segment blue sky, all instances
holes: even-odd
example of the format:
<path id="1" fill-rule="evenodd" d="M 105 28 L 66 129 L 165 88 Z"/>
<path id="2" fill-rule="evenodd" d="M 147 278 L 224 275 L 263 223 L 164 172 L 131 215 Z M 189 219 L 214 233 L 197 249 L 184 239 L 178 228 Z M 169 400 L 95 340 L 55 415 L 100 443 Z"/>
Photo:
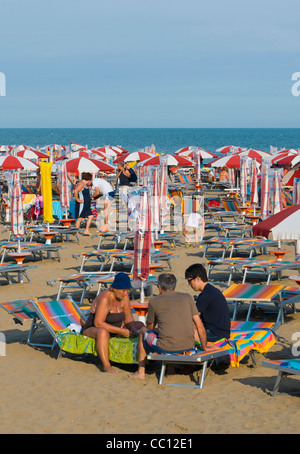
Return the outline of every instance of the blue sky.
<path id="1" fill-rule="evenodd" d="M 199 0 L 154 0 L 147 2 L 132 0 L 115 0 L 110 2 L 99 0 L 25 0 L 0 0 L 1 25 L 0 30 L 0 71 L 6 76 L 6 96 L 0 96 L 0 127 L 254 127 L 299 127 L 300 97 L 292 97 L 292 73 L 300 71 L 300 3 L 296 0 L 269 0 L 245 2 L 233 0 L 213 0 L 206 2 Z"/>

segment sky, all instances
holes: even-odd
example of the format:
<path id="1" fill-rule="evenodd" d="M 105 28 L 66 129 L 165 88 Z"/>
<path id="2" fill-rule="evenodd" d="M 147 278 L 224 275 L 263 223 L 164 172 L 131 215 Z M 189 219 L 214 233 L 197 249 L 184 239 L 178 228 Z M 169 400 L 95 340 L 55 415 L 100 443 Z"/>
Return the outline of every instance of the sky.
<path id="1" fill-rule="evenodd" d="M 0 128 L 11 127 L 21 128 L 42 127 L 56 128 L 79 127 L 103 128 L 126 127 L 193 127 L 197 128 L 216 127 L 299 127 L 300 111 L 300 98 L 291 76 L 300 71 L 300 2 L 296 0 L 265 0 L 246 2 L 231 0 L 184 0 L 154 0 L 147 2 L 132 0 L 115 0 L 110 2 L 101 0 L 0 0 Z"/>

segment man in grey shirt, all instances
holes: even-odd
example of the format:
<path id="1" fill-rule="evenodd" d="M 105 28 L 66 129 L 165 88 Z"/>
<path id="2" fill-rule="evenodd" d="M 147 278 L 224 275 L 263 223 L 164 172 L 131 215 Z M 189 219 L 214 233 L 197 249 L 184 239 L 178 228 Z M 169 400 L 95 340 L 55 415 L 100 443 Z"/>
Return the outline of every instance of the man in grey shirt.
<path id="1" fill-rule="evenodd" d="M 191 295 L 179 292 L 175 292 L 176 280 L 174 274 L 164 273 L 158 276 L 158 283 L 159 295 L 150 299 L 148 306 L 148 312 L 146 322 L 147 327 L 141 328 L 138 347 L 139 355 L 139 365 L 137 373 L 131 375 L 132 378 L 145 379 L 145 367 L 147 352 L 166 353 L 181 353 L 193 349 L 195 345 L 194 334 L 194 324 L 201 343 L 201 348 L 205 351 L 211 350 L 206 343 L 206 333 L 194 301 Z"/>

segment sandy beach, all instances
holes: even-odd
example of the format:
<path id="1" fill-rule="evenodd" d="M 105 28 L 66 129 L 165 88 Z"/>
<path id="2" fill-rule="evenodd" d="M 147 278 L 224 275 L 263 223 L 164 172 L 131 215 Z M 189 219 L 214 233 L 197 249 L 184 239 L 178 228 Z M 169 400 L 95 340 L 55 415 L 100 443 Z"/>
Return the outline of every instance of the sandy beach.
<path id="1" fill-rule="evenodd" d="M 132 380 L 128 376 L 137 366 L 115 365 L 119 373 L 113 376 L 102 372 L 97 359 L 90 362 L 64 356 L 57 361 L 56 354 L 48 349 L 35 348 L 25 345 L 31 323 L 16 325 L 10 315 L 0 310 L 0 330 L 6 337 L 6 356 L 1 356 L 1 387 L 0 434 L 7 434 L 177 434 L 276 434 L 299 433 L 299 396 L 285 395 L 272 398 L 271 394 L 277 373 L 260 366 L 263 359 L 291 358 L 292 334 L 299 331 L 300 313 L 288 314 L 285 323 L 278 329 L 279 339 L 267 354 L 256 353 L 258 368 L 253 368 L 249 357 L 245 358 L 237 369 L 224 364 L 216 366 L 209 372 L 202 390 L 184 387 L 171 387 L 158 385 L 158 366 L 150 365 L 145 381 Z M 73 241 L 63 243 L 67 248 L 61 251 L 62 262 L 55 260 L 36 261 L 38 268 L 29 271 L 32 283 L 7 285 L 1 280 L 1 302 L 25 298 L 55 299 L 59 285 L 52 287 L 45 282 L 79 271 L 80 262 L 71 255 L 97 247 L 97 239 L 80 235 L 80 245 Z M 184 279 L 184 270 L 192 263 L 206 261 L 201 257 L 203 249 L 194 247 L 186 248 L 182 241 L 175 252 L 181 257 L 173 260 L 173 269 L 178 281 L 177 290 L 192 292 Z M 177 374 L 169 381 L 182 384 L 191 384 L 199 376 L 197 371 L 191 376 Z M 288 377 L 281 387 L 281 391 L 299 389 L 299 378 Z M 287 270 L 281 283 L 292 284 L 287 276 L 296 273 Z M 1 239 L 7 239 L 7 235 L 1 227 Z M 94 226 L 91 233 L 97 233 Z"/>

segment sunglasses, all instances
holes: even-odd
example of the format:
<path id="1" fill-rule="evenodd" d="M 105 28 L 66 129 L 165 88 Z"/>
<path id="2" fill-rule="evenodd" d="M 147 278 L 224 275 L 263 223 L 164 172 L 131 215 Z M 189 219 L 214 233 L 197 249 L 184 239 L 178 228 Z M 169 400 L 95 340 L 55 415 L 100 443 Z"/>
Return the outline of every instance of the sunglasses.
<path id="1" fill-rule="evenodd" d="M 187 280 L 187 281 L 189 285 L 195 278 L 190 278 L 188 279 Z"/>

